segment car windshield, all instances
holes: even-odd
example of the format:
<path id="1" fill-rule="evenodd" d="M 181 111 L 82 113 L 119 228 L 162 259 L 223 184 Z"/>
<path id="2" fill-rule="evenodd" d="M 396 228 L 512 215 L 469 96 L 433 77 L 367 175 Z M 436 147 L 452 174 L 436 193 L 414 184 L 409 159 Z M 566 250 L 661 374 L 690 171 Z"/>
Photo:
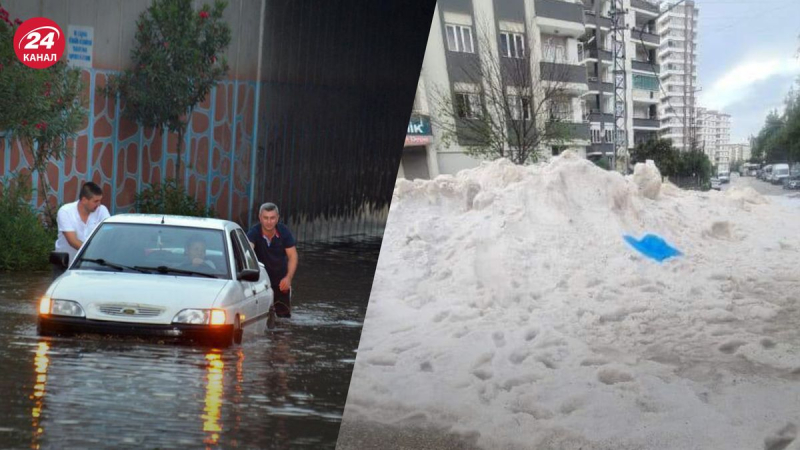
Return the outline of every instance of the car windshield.
<path id="1" fill-rule="evenodd" d="M 778 169 L 774 172 L 778 175 L 788 175 L 789 171 L 788 169 Z"/>
<path id="2" fill-rule="evenodd" d="M 138 273 L 144 273 L 221 278 L 230 278 L 224 232 L 218 230 L 162 225 L 142 224 L 103 223 L 92 238 L 87 242 L 86 246 L 76 262 L 74 268 L 89 270 L 118 271 L 134 271 Z"/>

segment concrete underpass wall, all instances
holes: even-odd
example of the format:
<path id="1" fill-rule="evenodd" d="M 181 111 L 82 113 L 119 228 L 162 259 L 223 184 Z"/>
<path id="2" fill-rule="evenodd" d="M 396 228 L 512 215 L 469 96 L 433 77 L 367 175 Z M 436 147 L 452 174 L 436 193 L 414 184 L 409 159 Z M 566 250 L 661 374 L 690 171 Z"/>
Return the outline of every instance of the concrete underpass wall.
<path id="1" fill-rule="evenodd" d="M 94 31 L 93 68 L 83 71 L 84 92 L 83 97 L 90 118 L 72 145 L 72 154 L 64 160 L 50 163 L 47 173 L 51 191 L 44 195 L 37 193 L 32 201 L 41 207 L 45 200 L 54 205 L 74 201 L 83 182 L 91 180 L 101 185 L 105 193 L 103 201 L 113 214 L 131 211 L 135 194 L 150 184 L 175 176 L 177 135 L 140 127 L 123 118 L 124 105 L 97 92 L 105 85 L 109 75 L 117 74 L 129 66 L 137 18 L 151 3 L 144 0 L 109 1 L 105 0 L 67 0 L 34 2 L 17 0 L 2 1 L 12 18 L 26 19 L 43 15 L 57 22 L 66 34 L 69 25 L 92 26 Z M 256 114 L 259 84 L 257 79 L 261 1 L 234 0 L 230 1 L 224 16 L 232 29 L 232 40 L 225 54 L 230 67 L 228 76 L 194 112 L 184 143 L 182 180 L 190 193 L 201 202 L 214 208 L 219 216 L 247 224 L 252 182 L 252 163 L 257 123 Z M 0 139 L 0 177 L 14 172 L 27 172 L 31 157 L 18 141 L 8 136 Z"/>
<path id="2" fill-rule="evenodd" d="M 267 200 L 280 204 L 282 216 L 303 240 L 327 240 L 347 236 L 382 235 L 435 2 L 408 3 L 401 0 L 324 2 L 305 0 L 230 0 L 224 16 L 232 29 L 232 40 L 225 54 L 230 66 L 228 76 L 193 113 L 184 148 L 182 180 L 193 197 L 216 210 L 218 215 L 248 226 L 256 221 L 258 205 Z M 113 214 L 133 210 L 135 193 L 174 174 L 176 135 L 140 127 L 123 118 L 124 106 L 97 93 L 110 76 L 129 67 L 137 18 L 151 3 L 146 0 L 60 0 L 40 1 L 6 0 L 1 3 L 14 20 L 42 16 L 55 20 L 66 33 L 69 25 L 94 26 L 93 68 L 83 71 L 85 104 L 91 117 L 72 145 L 72 156 L 50 164 L 47 174 L 52 190 L 31 200 L 37 206 L 75 201 L 82 183 L 90 179 L 104 187 L 104 202 Z M 19 142 L 8 136 L 0 139 L 0 176 L 27 171 L 31 158 Z"/>

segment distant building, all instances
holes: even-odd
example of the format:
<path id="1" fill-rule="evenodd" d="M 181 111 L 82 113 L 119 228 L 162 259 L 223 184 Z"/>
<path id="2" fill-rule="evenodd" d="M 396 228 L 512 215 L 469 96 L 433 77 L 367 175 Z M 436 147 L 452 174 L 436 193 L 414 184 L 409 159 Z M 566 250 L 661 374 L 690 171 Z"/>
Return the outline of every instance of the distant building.
<path id="1" fill-rule="evenodd" d="M 699 11 L 693 0 L 688 0 L 675 8 L 667 2 L 661 3 L 662 16 L 657 19 L 656 26 L 660 41 L 658 60 L 661 70 L 659 74 L 663 89 L 660 96 L 659 116 L 661 121 L 660 137 L 672 140 L 673 146 L 681 150 L 687 150 L 691 148 L 692 141 L 695 136 L 695 121 L 697 117 L 696 105 L 697 79 L 697 31 Z"/>
<path id="2" fill-rule="evenodd" d="M 750 160 L 751 156 L 751 149 L 750 144 L 739 143 L 741 144 L 726 144 L 721 147 L 728 152 L 732 161 L 742 161 L 746 162 Z"/>
<path id="3" fill-rule="evenodd" d="M 730 150 L 729 146 L 730 136 L 730 115 L 715 110 L 711 110 L 704 108 L 698 108 L 695 126 L 695 132 L 697 140 L 697 146 L 707 154 L 712 161 L 717 153 L 724 150 Z"/>

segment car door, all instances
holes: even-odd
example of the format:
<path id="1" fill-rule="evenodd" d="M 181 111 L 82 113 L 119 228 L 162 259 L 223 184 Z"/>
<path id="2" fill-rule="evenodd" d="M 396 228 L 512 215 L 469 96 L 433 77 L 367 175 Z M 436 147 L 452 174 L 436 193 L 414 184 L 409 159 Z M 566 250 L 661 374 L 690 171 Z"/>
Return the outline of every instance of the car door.
<path id="1" fill-rule="evenodd" d="M 247 253 L 243 247 L 239 237 L 235 230 L 230 233 L 231 246 L 235 264 L 234 280 L 238 282 L 238 288 L 241 292 L 243 302 L 237 309 L 246 316 L 242 324 L 244 326 L 248 324 L 253 320 L 256 320 L 259 313 L 258 297 L 255 287 L 256 283 L 251 282 L 244 280 L 239 280 L 237 275 L 244 269 L 249 268 Z"/>
<path id="2" fill-rule="evenodd" d="M 245 260 L 247 268 L 258 270 L 260 274 L 259 281 L 251 283 L 252 287 L 258 306 L 258 315 L 263 316 L 267 314 L 271 305 L 269 280 L 264 269 L 259 264 L 255 253 L 250 244 L 248 239 L 242 229 L 237 229 L 235 232 L 239 241 L 241 242 L 244 250 Z"/>

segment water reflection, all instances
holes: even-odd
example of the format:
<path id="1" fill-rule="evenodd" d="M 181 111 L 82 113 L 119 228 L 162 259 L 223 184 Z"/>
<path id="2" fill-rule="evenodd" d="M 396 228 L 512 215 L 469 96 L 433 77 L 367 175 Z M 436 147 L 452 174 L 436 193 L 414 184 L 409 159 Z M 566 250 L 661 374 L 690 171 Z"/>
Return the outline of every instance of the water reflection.
<path id="1" fill-rule="evenodd" d="M 49 365 L 49 361 L 48 352 L 50 348 L 49 344 L 44 341 L 40 341 L 35 353 L 34 364 L 34 368 L 36 376 L 36 381 L 34 385 L 33 392 L 30 398 L 35 402 L 31 412 L 33 433 L 32 443 L 31 447 L 35 449 L 40 449 L 39 438 L 44 432 L 40 422 L 44 401 L 47 378 L 47 373 Z"/>
<path id="2" fill-rule="evenodd" d="M 223 374 L 224 364 L 218 350 L 214 351 L 205 355 L 207 362 L 207 378 L 204 413 L 202 416 L 203 420 L 203 431 L 209 434 L 204 441 L 205 444 L 216 445 L 219 441 L 220 433 L 222 429 L 220 425 L 222 401 L 223 397 Z"/>

